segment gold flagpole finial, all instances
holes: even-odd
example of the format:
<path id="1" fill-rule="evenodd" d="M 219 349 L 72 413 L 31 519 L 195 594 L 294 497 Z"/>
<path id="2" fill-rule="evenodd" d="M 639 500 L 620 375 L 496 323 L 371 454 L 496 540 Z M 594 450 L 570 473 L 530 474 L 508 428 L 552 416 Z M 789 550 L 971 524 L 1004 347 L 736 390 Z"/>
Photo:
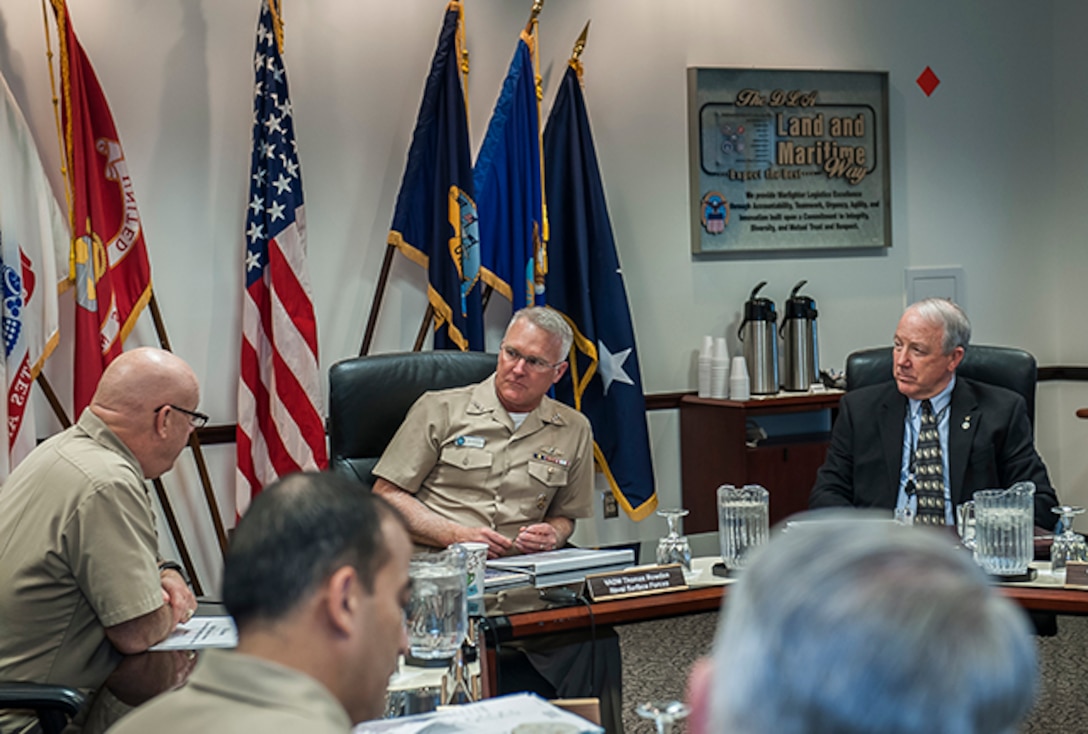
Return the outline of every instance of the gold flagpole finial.
<path id="1" fill-rule="evenodd" d="M 573 63 L 578 62 L 585 47 L 588 35 L 589 26 L 591 21 L 587 21 L 573 48 L 572 55 L 570 61 Z"/>
<path id="2" fill-rule="evenodd" d="M 531 32 L 533 24 L 537 19 L 544 5 L 544 0 L 534 0 L 530 17 L 526 25 L 525 29 L 527 33 Z"/>

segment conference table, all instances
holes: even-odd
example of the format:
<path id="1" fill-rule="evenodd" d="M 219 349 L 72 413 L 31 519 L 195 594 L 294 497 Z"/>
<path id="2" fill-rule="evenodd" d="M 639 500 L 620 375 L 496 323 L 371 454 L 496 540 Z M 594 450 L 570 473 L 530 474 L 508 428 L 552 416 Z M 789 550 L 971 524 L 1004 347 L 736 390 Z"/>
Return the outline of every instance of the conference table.
<path id="1" fill-rule="evenodd" d="M 592 624 L 626 624 L 719 610 L 728 596 L 733 580 L 715 577 L 710 569 L 718 558 L 694 558 L 689 588 L 650 595 L 590 603 L 585 601 L 559 602 L 543 599 L 537 589 L 526 587 L 487 595 L 485 599 L 486 615 L 477 619 L 477 638 L 480 651 L 481 690 L 484 696 L 495 695 L 496 648 L 509 642 L 553 633 L 587 629 Z M 997 584 L 1000 593 L 1030 611 L 1082 616 L 1088 615 L 1088 589 L 1064 588 L 1061 579 L 1049 571 L 1049 562 L 1033 563 L 1038 573 L 1035 583 Z"/>

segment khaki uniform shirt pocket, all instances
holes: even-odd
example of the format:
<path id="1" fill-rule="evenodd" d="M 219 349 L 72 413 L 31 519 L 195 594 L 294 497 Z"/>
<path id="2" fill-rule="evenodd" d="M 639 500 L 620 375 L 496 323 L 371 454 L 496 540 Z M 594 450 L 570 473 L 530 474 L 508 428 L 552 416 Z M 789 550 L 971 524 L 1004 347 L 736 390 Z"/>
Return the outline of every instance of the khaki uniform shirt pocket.
<path id="1" fill-rule="evenodd" d="M 530 482 L 529 493 L 525 498 L 522 507 L 525 516 L 533 522 L 539 522 L 545 517 L 558 490 L 567 485 L 568 479 L 568 469 L 545 462 L 529 461 L 528 466 L 528 472 L 533 481 Z"/>
<path id="2" fill-rule="evenodd" d="M 528 473 L 535 479 L 548 487 L 555 488 L 566 486 L 568 481 L 568 468 L 559 466 L 546 462 L 530 461 L 528 465 Z"/>
<path id="3" fill-rule="evenodd" d="M 464 470 L 470 470 L 488 469 L 492 466 L 493 456 L 490 452 L 483 449 L 463 446 L 449 445 L 443 447 L 439 459 L 441 463 Z"/>

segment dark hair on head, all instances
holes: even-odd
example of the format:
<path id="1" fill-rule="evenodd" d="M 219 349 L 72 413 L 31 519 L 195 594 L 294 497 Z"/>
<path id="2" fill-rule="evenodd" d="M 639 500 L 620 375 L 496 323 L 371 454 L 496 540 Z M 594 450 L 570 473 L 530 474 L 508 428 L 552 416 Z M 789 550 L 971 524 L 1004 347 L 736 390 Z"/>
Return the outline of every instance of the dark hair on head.
<path id="1" fill-rule="evenodd" d="M 382 532 L 382 521 L 388 517 L 400 518 L 393 508 L 351 479 L 329 472 L 310 472 L 287 475 L 269 485 L 256 498 L 236 528 L 225 561 L 223 584 L 223 603 L 240 629 L 251 621 L 274 621 L 282 618 L 338 568 L 347 565 L 354 567 L 365 589 L 372 593 L 375 577 L 390 555 Z"/>

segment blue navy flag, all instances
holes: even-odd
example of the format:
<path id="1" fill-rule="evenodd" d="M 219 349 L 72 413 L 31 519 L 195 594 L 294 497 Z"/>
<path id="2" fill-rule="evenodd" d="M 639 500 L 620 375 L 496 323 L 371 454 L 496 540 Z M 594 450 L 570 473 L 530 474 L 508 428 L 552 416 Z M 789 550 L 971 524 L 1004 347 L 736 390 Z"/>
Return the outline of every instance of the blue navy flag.
<path id="1" fill-rule="evenodd" d="M 552 235 L 549 247 L 550 266 L 547 276 L 548 305 L 564 314 L 575 333 L 568 374 L 556 386 L 557 398 L 583 412 L 592 423 L 596 464 L 605 475 L 619 504 L 636 521 L 647 517 L 657 506 L 641 377 L 626 292 L 616 250 L 580 80 L 578 61 L 572 61 L 563 79 L 544 132 L 544 157 Z"/>
<path id="2" fill-rule="evenodd" d="M 546 245 L 548 234 L 543 192 L 538 84 L 535 66 L 536 44 L 534 19 L 531 32 L 522 31 L 475 165 L 474 178 L 480 215 L 481 273 L 483 280 L 510 301 L 514 310 L 527 306 L 544 304 L 545 275 L 547 271 Z"/>
<path id="3" fill-rule="evenodd" d="M 424 92 L 387 242 L 428 271 L 428 299 L 435 312 L 434 348 L 484 351 L 484 334 L 479 287 L 480 255 L 464 85 L 467 69 L 461 65 L 464 38 L 462 2 L 454 0 L 448 4 Z"/>

